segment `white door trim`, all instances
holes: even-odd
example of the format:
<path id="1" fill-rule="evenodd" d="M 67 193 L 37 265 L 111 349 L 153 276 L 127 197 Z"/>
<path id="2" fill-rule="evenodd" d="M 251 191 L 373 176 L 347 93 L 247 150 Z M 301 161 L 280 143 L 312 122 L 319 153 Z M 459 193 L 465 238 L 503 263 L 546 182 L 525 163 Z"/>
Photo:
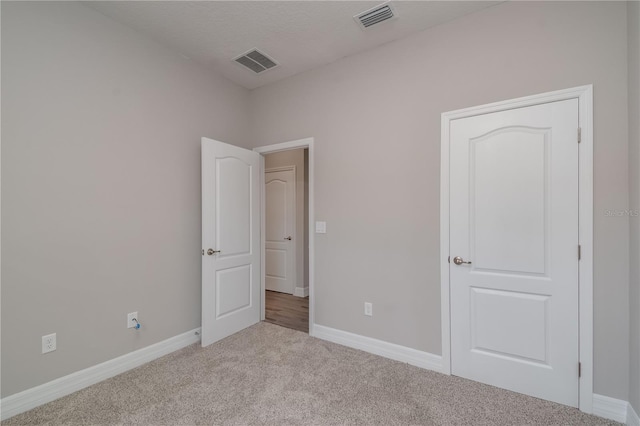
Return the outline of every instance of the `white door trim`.
<path id="1" fill-rule="evenodd" d="M 270 172 L 289 171 L 296 171 L 296 166 L 292 165 L 293 166 L 286 166 L 269 168 L 265 168 L 264 172 L 266 173 Z"/>
<path id="2" fill-rule="evenodd" d="M 315 252 L 314 235 L 314 169 L 315 165 L 314 156 L 314 137 L 302 139 L 254 148 L 254 151 L 261 154 L 265 154 L 296 149 L 308 149 L 308 209 L 309 221 L 308 240 L 309 266 L 308 271 L 309 275 L 308 279 L 309 283 L 309 335 L 314 336 L 315 315 L 314 302 Z M 265 245 L 265 216 L 264 193 L 264 172 L 261 175 L 262 183 L 261 181 L 262 193 L 261 202 L 262 228 L 261 239 L 262 261 L 264 265 L 265 255 L 264 249 Z M 262 274 L 261 287 L 262 298 L 261 303 L 261 319 L 265 320 L 265 277 L 263 268 Z M 264 171 L 264 159 L 261 167 Z"/>
<path id="3" fill-rule="evenodd" d="M 579 263 L 579 360 L 582 366 L 579 387 L 579 410 L 591 414 L 593 410 L 593 85 L 587 85 L 579 87 L 551 92 L 509 100 L 443 113 L 441 117 L 441 172 L 440 201 L 441 307 L 442 359 L 442 373 L 451 374 L 450 283 L 448 258 L 450 254 L 449 225 L 450 178 L 449 171 L 449 128 L 452 120 L 506 110 L 571 99 L 578 99 L 579 109 L 579 121 L 581 129 L 581 142 L 579 147 L 579 241 L 581 248 L 581 259 Z"/>

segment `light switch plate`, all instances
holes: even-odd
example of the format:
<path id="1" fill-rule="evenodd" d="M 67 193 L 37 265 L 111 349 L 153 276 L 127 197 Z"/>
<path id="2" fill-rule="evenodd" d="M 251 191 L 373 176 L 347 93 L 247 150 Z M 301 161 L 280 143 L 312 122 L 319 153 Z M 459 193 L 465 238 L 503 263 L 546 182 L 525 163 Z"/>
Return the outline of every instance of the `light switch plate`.
<path id="1" fill-rule="evenodd" d="M 322 234 L 326 233 L 326 222 L 322 221 L 316 221 L 315 227 L 316 233 L 318 233 Z"/>
<path id="2" fill-rule="evenodd" d="M 368 316 L 372 316 L 372 303 L 368 302 L 365 302 L 364 305 L 364 315 Z"/>

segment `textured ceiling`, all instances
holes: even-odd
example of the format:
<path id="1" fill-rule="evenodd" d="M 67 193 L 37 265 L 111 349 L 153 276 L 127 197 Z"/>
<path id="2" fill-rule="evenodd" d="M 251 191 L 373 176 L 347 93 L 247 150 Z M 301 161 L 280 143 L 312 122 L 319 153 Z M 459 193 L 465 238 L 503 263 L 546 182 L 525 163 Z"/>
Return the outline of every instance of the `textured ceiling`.
<path id="1" fill-rule="evenodd" d="M 353 15 L 383 3 L 379 1 L 86 1 L 85 4 L 127 26 L 146 34 L 206 67 L 219 73 L 240 85 L 250 89 L 256 88 L 366 50 L 490 6 L 500 2 L 470 1 L 466 2 L 448 1 L 393 1 L 399 19 L 387 21 L 365 30 L 361 29 L 353 19 Z M 260 74 L 255 74 L 231 60 L 252 48 L 257 48 L 275 59 L 281 65 Z"/>

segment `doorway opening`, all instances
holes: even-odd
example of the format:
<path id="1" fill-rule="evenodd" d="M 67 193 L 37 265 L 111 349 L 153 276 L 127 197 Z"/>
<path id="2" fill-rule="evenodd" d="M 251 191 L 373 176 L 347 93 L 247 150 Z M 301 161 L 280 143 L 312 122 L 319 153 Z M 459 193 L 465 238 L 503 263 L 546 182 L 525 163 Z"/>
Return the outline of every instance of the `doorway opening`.
<path id="1" fill-rule="evenodd" d="M 314 286 L 314 235 L 311 231 L 314 222 L 313 209 L 313 179 L 314 163 L 313 138 L 299 140 L 255 148 L 263 156 L 262 195 L 262 209 L 261 244 L 263 268 L 261 286 L 261 320 L 305 332 L 313 336 Z"/>
<path id="2" fill-rule="evenodd" d="M 265 237 L 264 245 L 265 257 L 265 321 L 278 325 L 309 333 L 309 319 L 308 240 L 308 148 L 299 148 L 264 155 Z"/>

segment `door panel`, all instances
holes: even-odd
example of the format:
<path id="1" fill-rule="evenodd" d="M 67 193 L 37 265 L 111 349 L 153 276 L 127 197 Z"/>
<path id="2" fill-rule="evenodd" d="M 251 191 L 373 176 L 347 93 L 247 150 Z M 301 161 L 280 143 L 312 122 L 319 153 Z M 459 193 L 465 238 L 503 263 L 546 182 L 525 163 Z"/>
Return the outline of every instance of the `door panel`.
<path id="1" fill-rule="evenodd" d="M 266 177 L 266 213 L 268 217 L 268 225 L 266 231 L 266 239 L 270 241 L 282 241 L 287 235 L 288 230 L 286 225 L 287 215 L 287 180 L 278 179 L 279 176 L 274 176 L 274 173 L 281 174 L 278 172 L 267 172 Z M 288 179 L 285 175 L 284 179 Z"/>
<path id="2" fill-rule="evenodd" d="M 286 254 L 286 250 L 276 249 L 267 249 L 266 262 L 266 272 L 267 276 L 282 279 L 286 279 L 286 271 L 287 267 Z M 272 288 L 267 288 L 270 290 Z"/>
<path id="3" fill-rule="evenodd" d="M 536 129 L 511 126 L 470 141 L 470 196 L 471 256 L 475 261 L 475 269 L 532 273 L 544 273 L 548 240 L 546 224 L 548 217 L 548 177 L 547 158 L 550 129 Z"/>
<path id="4" fill-rule="evenodd" d="M 203 241 L 202 276 L 202 345 L 206 346 L 258 322 L 260 318 L 260 171 L 260 156 L 255 152 L 202 137 L 202 219 Z"/>
<path id="5" fill-rule="evenodd" d="M 296 273 L 295 244 L 294 240 L 295 234 L 295 170 L 266 171 L 265 176 L 266 242 L 265 255 L 265 288 L 269 290 L 293 294 L 296 285 L 295 281 Z"/>
<path id="6" fill-rule="evenodd" d="M 236 267 L 216 271 L 216 300 L 217 304 L 216 315 L 216 320 L 228 314 L 251 307 L 251 265 L 243 265 Z"/>
<path id="7" fill-rule="evenodd" d="M 234 157 L 216 158 L 216 196 L 217 200 L 216 209 L 216 246 L 226 248 L 218 257 L 230 256 L 250 253 L 251 249 L 251 192 L 256 189 L 251 187 L 251 176 L 254 166 Z"/>
<path id="8" fill-rule="evenodd" d="M 451 365 L 453 374 L 523 393 L 573 406 L 578 406 L 578 146 L 577 140 L 578 116 L 577 99 L 556 102 L 453 120 L 450 129 L 450 241 Z M 455 255 L 470 263 L 454 264 Z"/>
<path id="9" fill-rule="evenodd" d="M 544 296 L 525 293 L 475 288 L 471 288 L 471 346 L 472 350 L 489 352 L 509 357 L 532 360 L 546 362 L 547 306 L 548 296 Z M 494 332 L 501 329 L 500 333 Z"/>

